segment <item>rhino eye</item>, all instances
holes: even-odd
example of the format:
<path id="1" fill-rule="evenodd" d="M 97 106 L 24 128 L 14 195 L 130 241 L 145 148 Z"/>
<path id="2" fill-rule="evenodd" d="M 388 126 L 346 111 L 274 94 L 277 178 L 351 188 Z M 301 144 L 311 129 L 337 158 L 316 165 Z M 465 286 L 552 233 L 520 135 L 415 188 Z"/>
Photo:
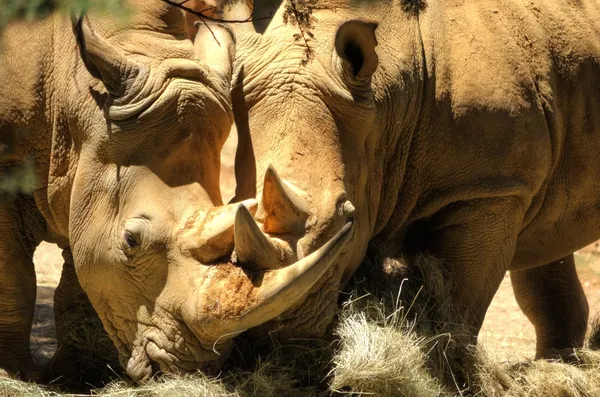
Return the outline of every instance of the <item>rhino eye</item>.
<path id="1" fill-rule="evenodd" d="M 141 248 L 146 246 L 148 240 L 149 219 L 139 217 L 137 218 L 132 218 L 125 223 L 120 240 L 120 249 L 128 256 L 132 256 Z"/>
<path id="2" fill-rule="evenodd" d="M 134 248 L 138 246 L 139 244 L 137 239 L 132 232 L 128 231 L 126 231 L 125 234 L 125 241 L 128 247 L 130 248 Z"/>

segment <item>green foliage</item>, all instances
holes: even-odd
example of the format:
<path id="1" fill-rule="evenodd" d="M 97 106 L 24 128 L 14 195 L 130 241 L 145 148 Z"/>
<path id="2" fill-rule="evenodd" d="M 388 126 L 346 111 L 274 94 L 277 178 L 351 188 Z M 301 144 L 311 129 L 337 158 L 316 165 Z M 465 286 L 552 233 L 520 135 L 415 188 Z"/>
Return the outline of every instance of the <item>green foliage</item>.
<path id="1" fill-rule="evenodd" d="M 123 11 L 124 0 L 0 0 L 0 29 L 13 20 L 27 20 L 29 21 L 45 17 L 55 10 L 59 10 L 65 12 L 85 10 L 91 8 L 103 10 L 108 12 L 113 11 Z"/>

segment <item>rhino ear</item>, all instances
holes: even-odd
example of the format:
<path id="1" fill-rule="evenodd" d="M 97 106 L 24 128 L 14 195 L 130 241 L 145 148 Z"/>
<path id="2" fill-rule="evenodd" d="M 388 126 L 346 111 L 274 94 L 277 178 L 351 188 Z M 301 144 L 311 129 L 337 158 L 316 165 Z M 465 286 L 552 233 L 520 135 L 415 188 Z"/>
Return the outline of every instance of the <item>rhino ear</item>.
<path id="1" fill-rule="evenodd" d="M 378 67 L 378 57 L 375 50 L 377 43 L 375 32 L 377 24 L 354 20 L 346 22 L 338 29 L 335 40 L 335 48 L 338 55 L 344 62 L 349 71 L 352 72 L 355 78 L 364 79 L 371 77 Z"/>
<path id="2" fill-rule="evenodd" d="M 195 23 L 198 30 L 194 43 L 197 57 L 212 67 L 215 71 L 219 72 L 226 78 L 228 82 L 231 80 L 232 72 L 232 65 L 235 54 L 235 36 L 228 26 L 218 23 L 211 23 L 204 21 Z"/>
<path id="3" fill-rule="evenodd" d="M 77 43 L 81 57 L 89 73 L 96 78 L 102 81 L 111 96 L 118 97 L 123 96 L 140 72 L 140 68 L 138 64 L 129 59 L 105 39 L 93 31 L 82 16 L 77 19 L 72 19 L 73 27 Z"/>

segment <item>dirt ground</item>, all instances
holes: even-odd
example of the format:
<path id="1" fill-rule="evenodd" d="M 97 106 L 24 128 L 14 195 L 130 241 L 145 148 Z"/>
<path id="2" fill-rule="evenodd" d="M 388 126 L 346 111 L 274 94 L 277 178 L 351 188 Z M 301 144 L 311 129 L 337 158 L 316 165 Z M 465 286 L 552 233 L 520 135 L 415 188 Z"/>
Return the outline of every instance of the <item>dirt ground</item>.
<path id="1" fill-rule="evenodd" d="M 533 327 L 521 312 L 514 298 L 508 273 L 502 283 L 487 314 L 480 336 L 482 342 L 502 360 L 520 360 L 533 357 L 535 352 L 535 335 Z M 44 243 L 36 251 L 34 258 L 37 273 L 38 291 L 32 337 L 32 348 L 39 360 L 43 362 L 51 357 L 55 347 L 52 303 L 54 290 L 59 280 L 62 264 L 62 260 L 59 249 L 55 246 Z M 591 315 L 600 312 L 600 252 L 597 243 L 576 254 L 577 269 L 589 302 Z M 234 184 L 233 163 L 237 135 L 232 134 L 223 150 L 222 157 L 222 186 L 224 203 L 228 201 L 233 195 Z"/>
<path id="2" fill-rule="evenodd" d="M 487 313 L 480 337 L 487 347 L 495 351 L 501 360 L 533 358 L 535 354 L 535 335 L 534 328 L 520 310 L 512 292 L 512 287 L 509 274 L 507 273 Z M 590 308 L 590 321 L 600 310 L 600 257 L 597 250 L 597 246 L 593 245 L 576 253 L 577 271 L 587 297 Z"/>

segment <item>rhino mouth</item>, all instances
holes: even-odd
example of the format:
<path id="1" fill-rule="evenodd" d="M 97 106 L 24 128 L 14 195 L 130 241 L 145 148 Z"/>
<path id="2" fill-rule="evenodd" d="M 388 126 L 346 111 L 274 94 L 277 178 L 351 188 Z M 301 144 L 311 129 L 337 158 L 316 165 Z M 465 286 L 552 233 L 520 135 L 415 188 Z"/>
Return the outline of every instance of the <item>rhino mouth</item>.
<path id="1" fill-rule="evenodd" d="M 127 372 L 135 381 L 142 382 L 149 380 L 153 375 L 161 372 L 166 373 L 186 374 L 201 370 L 216 364 L 220 360 L 220 356 L 214 352 L 203 348 L 198 342 L 191 342 L 178 346 L 177 342 L 169 341 L 165 342 L 163 337 L 157 337 L 161 332 L 157 328 L 144 335 L 139 335 L 134 342 L 130 356 L 124 359 L 124 366 Z"/>
<path id="2" fill-rule="evenodd" d="M 135 382 L 146 382 L 158 373 L 172 373 L 181 374 L 190 373 L 200 370 L 206 371 L 212 367 L 216 368 L 220 366 L 222 360 L 228 356 L 231 347 L 232 341 L 209 347 L 203 345 L 188 325 L 165 309 L 158 309 L 142 322 L 141 319 L 128 321 L 121 317 L 112 316 L 113 321 L 105 322 L 105 327 L 117 349 L 121 365 Z"/>

